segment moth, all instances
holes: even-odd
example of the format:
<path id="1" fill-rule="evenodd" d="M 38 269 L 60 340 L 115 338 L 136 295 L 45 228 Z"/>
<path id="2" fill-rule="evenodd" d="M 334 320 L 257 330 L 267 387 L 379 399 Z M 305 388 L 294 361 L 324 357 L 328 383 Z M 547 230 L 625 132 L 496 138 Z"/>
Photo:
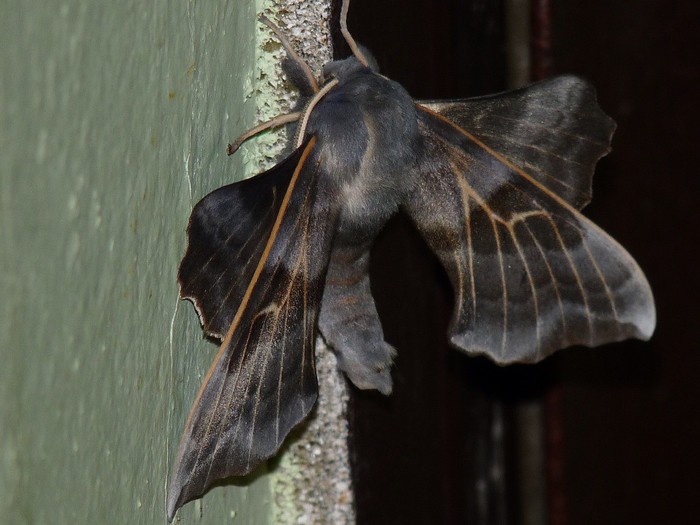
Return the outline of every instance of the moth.
<path id="1" fill-rule="evenodd" d="M 451 345 L 471 355 L 485 355 L 500 365 L 537 361 L 570 344 L 592 346 L 628 338 L 649 339 L 655 327 L 655 309 L 649 284 L 634 259 L 613 239 L 579 212 L 591 199 L 591 181 L 596 162 L 607 153 L 615 124 L 598 106 L 593 88 L 581 79 L 566 75 L 500 94 L 464 100 L 415 102 L 399 84 L 379 74 L 373 59 L 349 34 L 346 21 L 349 0 L 343 1 L 340 28 L 353 53 L 349 58 L 326 64 L 318 81 L 273 24 L 264 19 L 284 44 L 300 93 L 310 96 L 303 110 L 264 123 L 242 136 L 230 152 L 244 140 L 268 128 L 297 120 L 296 150 L 271 169 L 252 178 L 214 190 L 195 206 L 188 227 L 188 246 L 178 273 L 181 295 L 194 303 L 206 334 L 222 341 L 189 414 L 169 485 L 167 512 L 170 522 L 179 506 L 204 494 L 218 480 L 247 474 L 278 451 L 288 433 L 308 415 L 318 397 L 313 345 L 318 331 L 337 355 L 339 367 L 356 387 L 391 393 L 390 370 L 395 351 L 385 340 L 369 286 L 369 248 L 387 220 L 398 211 L 407 214 L 445 269 L 454 289 L 455 305 L 449 331 Z"/>

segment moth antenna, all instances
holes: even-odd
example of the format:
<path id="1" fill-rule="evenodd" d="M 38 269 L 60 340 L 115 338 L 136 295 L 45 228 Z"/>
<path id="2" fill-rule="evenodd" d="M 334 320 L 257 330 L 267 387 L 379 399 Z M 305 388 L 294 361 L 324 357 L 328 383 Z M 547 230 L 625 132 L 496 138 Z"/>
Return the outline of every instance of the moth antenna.
<path id="1" fill-rule="evenodd" d="M 337 77 L 325 85 L 310 101 L 307 105 L 303 113 L 303 118 L 298 127 L 295 141 L 297 149 L 302 144 L 304 135 L 308 122 L 309 117 L 316 104 L 334 87 L 339 83 Z"/>
<path id="2" fill-rule="evenodd" d="M 299 120 L 302 116 L 302 112 L 291 112 L 291 113 L 280 115 L 257 125 L 241 134 L 238 138 L 227 146 L 227 155 L 231 155 L 239 149 L 242 143 L 266 130 Z"/>
<path id="3" fill-rule="evenodd" d="M 350 0 L 343 0 L 341 8 L 340 22 L 341 32 L 343 35 L 353 54 L 364 66 L 369 67 L 369 61 L 359 47 L 350 33 L 347 26 L 347 16 Z"/>
<path id="4" fill-rule="evenodd" d="M 309 65 L 295 52 L 290 43 L 279 28 L 264 15 L 260 15 L 259 21 L 265 24 L 276 36 L 286 51 L 290 59 L 300 66 L 312 88 L 316 94 L 319 90 L 319 85 Z"/>

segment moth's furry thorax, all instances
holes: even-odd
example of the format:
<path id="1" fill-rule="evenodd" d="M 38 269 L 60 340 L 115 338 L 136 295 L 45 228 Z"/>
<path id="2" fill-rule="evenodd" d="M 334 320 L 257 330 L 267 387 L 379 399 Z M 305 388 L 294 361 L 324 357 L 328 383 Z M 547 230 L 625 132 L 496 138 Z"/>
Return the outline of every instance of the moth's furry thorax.
<path id="1" fill-rule="evenodd" d="M 399 203 L 413 188 L 418 175 L 417 170 L 423 148 L 423 139 L 418 129 L 416 107 L 410 96 L 401 85 L 382 76 L 369 67 L 362 65 L 355 57 L 330 63 L 324 69 L 324 78 L 336 78 L 340 82 L 322 98 L 310 115 L 307 133 L 317 137 L 320 152 L 319 157 L 325 172 L 342 187 L 344 207 L 340 217 L 341 233 L 349 230 L 358 233 L 373 230 L 395 212 Z"/>

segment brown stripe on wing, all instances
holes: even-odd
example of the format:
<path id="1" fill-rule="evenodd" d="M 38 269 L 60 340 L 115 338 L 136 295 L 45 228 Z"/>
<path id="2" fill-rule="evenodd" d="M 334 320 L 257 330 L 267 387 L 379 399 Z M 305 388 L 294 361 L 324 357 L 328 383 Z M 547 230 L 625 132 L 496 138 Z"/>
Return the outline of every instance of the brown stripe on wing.
<path id="1" fill-rule="evenodd" d="M 630 337 L 649 338 L 655 323 L 655 311 L 648 283 L 636 263 L 624 249 L 549 187 L 471 134 L 438 114 L 423 108 L 419 111 L 420 127 L 426 142 L 427 153 L 417 190 L 404 206 L 431 247 L 442 261 L 454 286 L 457 305 L 450 329 L 452 344 L 470 353 L 485 354 L 502 364 L 518 361 L 537 361 L 559 348 L 575 344 L 597 345 Z"/>

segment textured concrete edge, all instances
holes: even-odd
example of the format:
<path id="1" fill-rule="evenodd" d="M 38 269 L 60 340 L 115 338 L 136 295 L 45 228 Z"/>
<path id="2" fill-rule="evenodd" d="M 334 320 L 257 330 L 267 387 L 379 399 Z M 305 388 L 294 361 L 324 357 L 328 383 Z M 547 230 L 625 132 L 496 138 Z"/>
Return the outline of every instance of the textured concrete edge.
<path id="1" fill-rule="evenodd" d="M 337 368 L 335 356 L 318 337 L 316 348 L 316 357 L 319 386 L 319 400 L 310 418 L 290 436 L 277 466 L 271 474 L 271 489 L 273 496 L 272 523 L 318 523 L 351 524 L 355 522 L 348 447 L 348 426 L 347 421 L 348 385 Z M 258 13 L 264 13 L 282 28 L 294 48 L 317 74 L 332 57 L 329 22 L 330 10 L 329 0 L 280 1 L 258 0 Z M 260 121 L 288 112 L 298 98 L 282 72 L 281 65 L 285 52 L 268 29 L 260 26 L 259 35 L 255 94 Z M 249 164 L 263 169 L 274 163 L 288 146 L 290 127 L 286 131 L 263 135 L 258 142 L 259 162 Z"/>

